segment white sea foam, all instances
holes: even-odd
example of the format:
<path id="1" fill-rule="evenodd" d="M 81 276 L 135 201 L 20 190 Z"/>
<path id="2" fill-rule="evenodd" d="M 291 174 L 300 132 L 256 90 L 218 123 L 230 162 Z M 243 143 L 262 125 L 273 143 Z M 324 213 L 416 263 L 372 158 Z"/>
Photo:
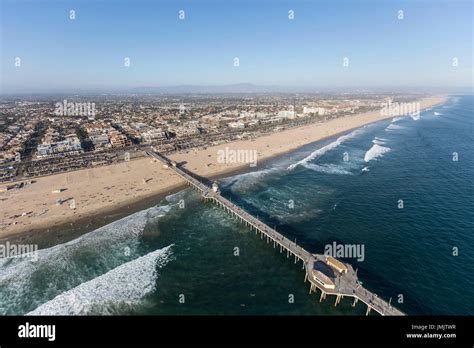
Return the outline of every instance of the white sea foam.
<path id="1" fill-rule="evenodd" d="M 360 171 L 365 172 L 366 172 L 370 171 L 369 167 L 365 167 Z"/>
<path id="2" fill-rule="evenodd" d="M 391 123 L 392 124 L 388 124 L 390 125 L 384 129 L 387 131 L 392 130 L 400 130 L 405 128 L 401 126 L 396 124 Z"/>
<path id="3" fill-rule="evenodd" d="M 404 119 L 404 117 L 394 117 L 392 120 L 393 123 L 397 122 Z"/>
<path id="4" fill-rule="evenodd" d="M 298 165 L 302 165 L 319 157 L 326 153 L 326 152 L 335 148 L 342 144 L 344 142 L 363 132 L 365 127 L 354 130 L 348 134 L 341 136 L 334 141 L 314 151 L 309 155 L 303 159 L 291 165 L 286 169 L 291 170 L 298 166 Z"/>
<path id="5" fill-rule="evenodd" d="M 96 314 L 111 314 L 108 309 L 116 307 L 122 304 L 129 305 L 135 304 L 145 296 L 155 290 L 156 282 L 158 275 L 156 268 L 163 268 L 170 259 L 171 254 L 171 246 L 168 247 L 155 251 L 132 261 L 126 263 L 98 277 L 84 283 L 59 295 L 30 312 L 26 315 L 73 315 Z"/>
<path id="6" fill-rule="evenodd" d="M 383 145 L 386 143 L 387 139 L 376 137 L 372 140 L 373 145 L 374 144 Z"/>
<path id="7" fill-rule="evenodd" d="M 79 237 L 71 241 L 38 251 L 38 259 L 34 261 L 28 258 L 0 259 L 0 295 L 4 300 L 0 301 L 0 314 L 17 313 L 23 305 L 25 297 L 29 300 L 32 305 L 44 302 L 45 296 L 54 296 L 83 282 L 97 275 L 89 272 L 80 259 L 89 254 L 93 254 L 97 264 L 107 270 L 115 267 L 123 261 L 123 251 L 126 246 L 133 252 L 139 242 L 138 237 L 144 229 L 148 221 L 165 215 L 170 210 L 170 204 L 165 206 L 153 207 L 133 214 L 111 223 Z M 47 274 L 50 280 L 49 285 L 41 292 L 31 292 L 31 283 L 38 279 L 42 274 Z"/>
<path id="8" fill-rule="evenodd" d="M 420 112 L 416 112 L 418 113 L 413 113 L 409 115 L 413 120 L 418 121 L 420 118 Z"/>
<path id="9" fill-rule="evenodd" d="M 437 116 L 442 115 L 442 113 L 436 112 L 434 112 L 434 116 L 435 115 Z"/>
<path id="10" fill-rule="evenodd" d="M 178 201 L 183 198 L 186 194 L 186 190 L 181 190 L 181 191 L 168 195 L 165 197 L 166 201 L 174 203 L 177 201 Z"/>
<path id="11" fill-rule="evenodd" d="M 330 164 L 319 165 L 311 163 L 304 163 L 303 166 L 314 171 L 328 174 L 345 175 L 352 175 L 352 173 L 338 165 Z"/>
<path id="12" fill-rule="evenodd" d="M 390 150 L 390 148 L 381 146 L 377 144 L 374 144 L 366 153 L 364 157 L 364 161 L 367 162 L 368 162 L 381 156 L 385 153 L 389 152 Z"/>
<path id="13" fill-rule="evenodd" d="M 279 169 L 275 167 L 271 167 L 273 168 L 268 168 L 256 171 L 245 173 L 239 174 L 222 180 L 222 184 L 226 186 L 231 186 L 234 191 L 248 190 L 250 188 L 258 184 L 263 178 L 269 174 L 274 173 Z"/>

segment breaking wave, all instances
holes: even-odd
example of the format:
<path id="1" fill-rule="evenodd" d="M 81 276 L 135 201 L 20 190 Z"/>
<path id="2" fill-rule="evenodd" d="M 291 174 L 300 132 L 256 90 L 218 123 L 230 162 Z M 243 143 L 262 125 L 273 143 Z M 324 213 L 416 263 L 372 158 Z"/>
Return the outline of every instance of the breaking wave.
<path id="1" fill-rule="evenodd" d="M 368 162 L 381 156 L 385 153 L 386 153 L 390 151 L 390 148 L 378 145 L 379 144 L 374 144 L 366 153 L 364 157 L 364 161 L 367 162 Z"/>
<path id="2" fill-rule="evenodd" d="M 391 123 L 388 127 L 385 128 L 386 132 L 388 130 L 398 130 L 403 129 L 405 128 L 401 126 L 396 124 Z"/>
<path id="3" fill-rule="evenodd" d="M 125 256 L 124 249 L 129 250 L 132 256 L 139 246 L 139 237 L 149 221 L 166 215 L 170 208 L 170 204 L 151 208 L 138 212 L 97 229 L 71 241 L 48 248 L 37 251 L 37 261 L 29 258 L 0 259 L 0 297 L 4 300 L 0 301 L 0 314 L 15 314 L 24 313 L 36 307 L 44 301 L 110 270 L 129 260 L 129 256 Z M 44 283 L 45 276 L 49 281 Z"/>
<path id="4" fill-rule="evenodd" d="M 161 268 L 165 266 L 170 259 L 171 253 L 171 244 L 170 246 L 157 250 L 139 258 L 121 265 L 114 269 L 98 277 L 84 283 L 59 295 L 30 312 L 26 315 L 73 315 L 96 314 L 113 314 L 114 310 L 122 305 L 130 306 L 136 304 L 145 296 L 155 290 L 157 277 L 158 278 L 157 267 Z"/>
<path id="5" fill-rule="evenodd" d="M 319 165 L 310 163 L 306 163 L 302 165 L 304 166 L 304 167 L 314 171 L 323 173 L 327 174 L 346 175 L 352 175 L 351 171 L 346 170 L 339 166 L 338 165 L 330 164 Z"/>
<path id="6" fill-rule="evenodd" d="M 383 138 L 375 137 L 372 141 L 373 144 L 384 145 L 387 140 L 388 142 L 388 140 Z"/>
<path id="7" fill-rule="evenodd" d="M 397 122 L 404 119 L 404 117 L 394 117 L 392 120 L 393 123 Z"/>
<path id="8" fill-rule="evenodd" d="M 344 142 L 350 139 L 359 134 L 363 131 L 365 127 L 354 130 L 348 134 L 341 136 L 334 141 L 314 151 L 309 155 L 303 159 L 287 167 L 288 170 L 292 170 L 299 165 L 303 165 L 321 156 L 326 153 L 326 152 L 335 148 L 342 144 Z"/>
<path id="9" fill-rule="evenodd" d="M 236 175 L 222 180 L 222 183 L 224 186 L 231 187 L 233 191 L 246 191 L 259 184 L 259 183 L 263 178 L 272 173 L 275 173 L 279 169 L 274 167 L 275 168 L 270 168 L 264 169 L 257 171 Z"/>

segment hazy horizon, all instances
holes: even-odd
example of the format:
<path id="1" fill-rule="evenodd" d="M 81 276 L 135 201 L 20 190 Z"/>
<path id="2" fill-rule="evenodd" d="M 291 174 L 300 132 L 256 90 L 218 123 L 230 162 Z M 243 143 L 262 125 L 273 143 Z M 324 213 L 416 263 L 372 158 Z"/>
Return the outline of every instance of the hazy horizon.
<path id="1" fill-rule="evenodd" d="M 435 94 L 458 95 L 469 95 L 474 94 L 474 91 L 471 86 L 451 88 L 436 87 L 384 86 L 362 87 L 355 86 L 339 87 L 309 86 L 290 86 L 268 85 L 258 85 L 250 83 L 236 83 L 234 84 L 212 85 L 193 85 L 189 84 L 162 86 L 145 86 L 130 88 L 99 88 L 93 89 L 81 88 L 37 90 L 5 91 L 0 92 L 0 96 L 4 97 L 27 96 L 31 96 L 86 95 L 106 94 L 115 95 L 191 95 L 195 94 L 210 95 L 241 94 L 324 94 L 406 94 Z"/>
<path id="2" fill-rule="evenodd" d="M 137 89 L 153 88 L 162 90 L 193 86 L 201 88 L 247 84 L 278 91 L 319 91 L 355 89 L 459 93 L 472 92 L 472 3 L 468 1 L 395 1 L 387 2 L 367 0 L 358 3 L 340 0 L 329 3 L 314 3 L 307 1 L 268 1 L 231 1 L 226 3 L 206 0 L 196 1 L 62 1 L 1 0 L 1 94 L 70 93 L 132 93 Z"/>

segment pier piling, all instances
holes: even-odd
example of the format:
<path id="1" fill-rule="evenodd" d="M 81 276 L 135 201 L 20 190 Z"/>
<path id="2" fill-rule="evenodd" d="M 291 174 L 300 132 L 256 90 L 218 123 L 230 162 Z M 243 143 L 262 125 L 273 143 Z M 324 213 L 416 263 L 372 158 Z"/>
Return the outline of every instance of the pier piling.
<path id="1" fill-rule="evenodd" d="M 328 294 L 336 296 L 334 307 L 340 303 L 344 296 L 350 296 L 355 298 L 352 304 L 353 308 L 359 300 L 368 305 L 366 315 L 369 315 L 372 308 L 381 315 L 405 315 L 403 313 L 361 286 L 358 280 L 356 271 L 349 265 L 341 263 L 346 269 L 343 273 L 334 264 L 330 265 L 325 256 L 311 253 L 296 244 L 296 240 L 293 242 L 288 239 L 278 232 L 230 201 L 221 195 L 218 189 L 218 185 L 214 184 L 210 187 L 196 178 L 197 176 L 169 159 L 150 148 L 146 153 L 161 162 L 185 180 L 186 184 L 192 187 L 202 194 L 202 201 L 206 202 L 211 201 L 230 214 L 232 218 L 238 220 L 250 228 L 250 230 L 254 229 L 256 236 L 259 232 L 262 240 L 265 234 L 267 241 L 267 245 L 272 239 L 274 249 L 279 244 L 281 254 L 284 248 L 287 252 L 287 258 L 291 255 L 295 256 L 294 264 L 298 263 L 298 259 L 302 260 L 302 267 L 305 271 L 305 276 L 304 281 L 310 281 L 310 287 L 309 293 L 316 292 L 318 288 L 321 290 L 320 303 Z M 337 271 L 334 280 L 338 280 L 338 287 L 329 286 L 320 280 L 313 273 L 313 265 L 317 262 L 325 263 Z"/>

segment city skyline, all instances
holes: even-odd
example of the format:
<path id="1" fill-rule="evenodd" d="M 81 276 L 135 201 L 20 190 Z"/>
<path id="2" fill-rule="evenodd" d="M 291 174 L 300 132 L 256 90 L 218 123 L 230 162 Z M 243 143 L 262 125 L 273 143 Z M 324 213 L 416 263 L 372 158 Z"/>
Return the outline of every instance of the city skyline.
<path id="1" fill-rule="evenodd" d="M 389 2 L 364 1 L 357 4 L 342 0 L 327 4 L 304 1 L 289 2 L 259 2 L 237 1 L 223 4 L 214 1 L 182 2 L 160 1 L 139 1 L 140 7 L 121 1 L 108 2 L 76 1 L 63 2 L 47 1 L 32 2 L 28 1 L 15 2 L 2 0 L 2 82 L 0 93 L 121 92 L 151 87 L 188 86 L 225 86 L 245 83 L 279 89 L 321 90 L 342 88 L 441 89 L 445 91 L 472 90 L 472 53 L 469 48 L 472 41 L 471 20 L 472 4 L 467 1 L 437 1 L 432 3 L 399 1 Z M 69 18 L 74 10 L 74 19 Z"/>

